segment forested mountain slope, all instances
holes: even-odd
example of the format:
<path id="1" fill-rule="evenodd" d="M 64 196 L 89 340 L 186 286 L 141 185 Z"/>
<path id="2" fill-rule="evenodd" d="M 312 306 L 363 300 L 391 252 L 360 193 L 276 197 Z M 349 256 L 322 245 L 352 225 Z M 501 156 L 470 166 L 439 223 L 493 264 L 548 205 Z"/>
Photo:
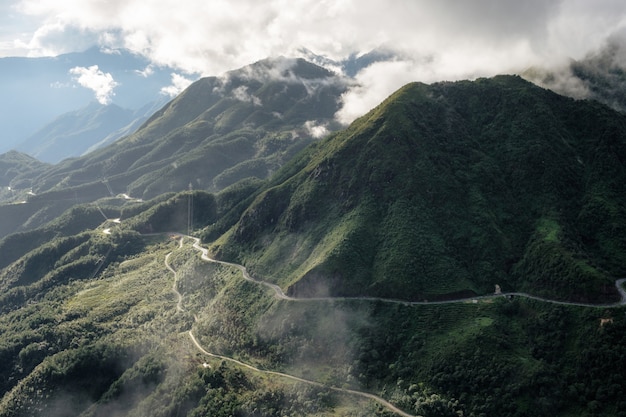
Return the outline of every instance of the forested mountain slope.
<path id="1" fill-rule="evenodd" d="M 304 60 L 277 58 L 261 61 L 220 77 L 209 77 L 199 80 L 156 113 L 133 134 L 82 157 L 65 160 L 35 175 L 26 174 L 16 175 L 13 181 L 31 192 L 28 203 L 20 208 L 19 217 L 15 217 L 12 207 L 0 206 L 0 214 L 14 226 L 9 232 L 31 229 L 44 223 L 72 205 L 124 193 L 136 198 L 152 198 L 167 192 L 180 192 L 189 188 L 218 191 L 246 177 L 267 178 L 295 154 L 318 137 L 340 127 L 333 118 L 340 105 L 340 97 L 349 84 L 347 80 Z M 48 212 L 42 215 L 42 206 L 46 206 Z"/>
<path id="2" fill-rule="evenodd" d="M 273 280 L 290 293 L 303 296 L 336 295 L 371 295 L 413 300 L 434 299 L 492 292 L 496 283 L 506 290 L 522 290 L 566 300 L 607 302 L 618 299 L 614 284 L 615 278 L 626 276 L 626 139 L 626 117 L 602 105 L 566 98 L 540 88 L 512 75 L 467 82 L 407 85 L 349 128 L 309 148 L 273 178 L 228 234 L 212 248 L 218 255 L 245 263 L 258 275 Z"/>
<path id="3" fill-rule="evenodd" d="M 302 60 L 276 59 L 263 61 L 219 77 L 209 77 L 199 80 L 156 113 L 134 134 L 104 149 L 93 152 L 82 158 L 59 164 L 39 178 L 34 186 L 36 192 L 82 186 L 87 193 L 89 184 L 106 177 L 114 190 L 145 198 L 153 197 L 163 192 L 184 190 L 190 182 L 195 189 L 218 190 L 248 176 L 265 177 L 311 141 L 312 136 L 307 129 L 306 121 L 316 125 L 330 124 L 339 105 L 338 98 L 346 87 L 344 80 L 321 68 Z"/>

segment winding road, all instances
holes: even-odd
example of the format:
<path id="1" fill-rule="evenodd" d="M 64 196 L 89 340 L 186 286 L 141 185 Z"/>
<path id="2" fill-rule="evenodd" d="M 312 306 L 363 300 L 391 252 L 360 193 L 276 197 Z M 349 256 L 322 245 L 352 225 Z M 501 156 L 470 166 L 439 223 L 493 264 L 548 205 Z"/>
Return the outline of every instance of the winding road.
<path id="1" fill-rule="evenodd" d="M 194 240 L 193 248 L 201 252 L 201 259 L 206 261 L 230 266 L 239 269 L 242 273 L 244 279 L 270 288 L 274 291 L 277 298 L 296 302 L 304 302 L 354 300 L 375 301 L 400 304 L 405 305 L 433 305 L 471 302 L 481 300 L 505 297 L 520 297 L 553 304 L 595 308 L 604 308 L 617 307 L 626 305 L 626 291 L 622 286 L 626 279 L 620 279 L 615 282 L 616 287 L 621 296 L 621 300 L 617 302 L 608 304 L 598 304 L 553 300 L 521 292 L 504 292 L 497 294 L 492 294 L 472 297 L 438 301 L 410 301 L 373 297 L 325 297 L 297 298 L 286 295 L 278 285 L 264 281 L 254 279 L 249 274 L 244 266 L 237 264 L 213 259 L 208 256 L 208 249 L 201 247 L 199 238 L 183 235 L 177 235 L 183 238 L 188 238 Z"/>
<path id="2" fill-rule="evenodd" d="M 309 380 L 292 375 L 275 371 L 263 370 L 235 359 L 224 356 L 211 353 L 205 350 L 199 343 L 191 331 L 188 332 L 188 333 L 193 343 L 199 351 L 208 356 L 232 362 L 253 371 L 286 378 L 311 385 L 328 389 L 342 393 L 360 396 L 375 401 L 379 403 L 389 410 L 404 417 L 417 417 L 401 410 L 392 404 L 382 398 L 370 393 L 348 389 L 326 385 L 315 381 Z"/>
<path id="3" fill-rule="evenodd" d="M 190 329 L 187 333 L 195 347 L 202 353 L 207 356 L 231 362 L 255 372 L 282 377 L 303 383 L 332 390 L 340 393 L 358 396 L 371 400 L 373 400 L 392 412 L 403 417 L 419 417 L 403 411 L 384 399 L 371 393 L 327 385 L 311 380 L 280 372 L 268 370 L 263 370 L 230 357 L 212 353 L 203 348 Z M 194 240 L 194 247 L 202 252 L 202 259 L 211 262 L 219 263 L 235 267 L 241 270 L 245 279 L 268 286 L 276 291 L 277 296 L 283 299 L 292 300 L 298 300 L 291 297 L 286 296 L 279 287 L 273 284 L 255 280 L 247 273 L 246 268 L 240 265 L 221 261 L 214 260 L 208 257 L 208 250 L 199 246 L 199 239 L 177 234 L 180 238 L 178 247 L 182 249 L 184 238 L 190 238 Z M 166 255 L 164 262 L 167 269 L 174 274 L 174 282 L 171 290 L 177 295 L 177 300 L 176 308 L 178 312 L 185 312 L 184 308 L 182 307 L 183 297 L 177 288 L 178 279 L 176 270 L 172 267 L 169 261 L 172 251 Z"/>
<path id="4" fill-rule="evenodd" d="M 333 297 L 297 298 L 286 295 L 278 285 L 264 281 L 254 279 L 243 265 L 213 259 L 208 256 L 208 249 L 201 246 L 198 238 L 181 234 L 173 234 L 179 238 L 179 248 L 183 248 L 184 239 L 190 239 L 194 242 L 192 247 L 201 253 L 201 259 L 205 261 L 229 266 L 239 269 L 244 279 L 272 289 L 278 299 L 300 302 L 306 302 L 348 300 L 358 300 L 375 301 L 408 305 L 432 305 L 474 302 L 499 297 L 516 296 L 553 304 L 597 308 L 617 307 L 626 305 L 626 291 L 622 286 L 626 279 L 620 279 L 614 282 L 622 298 L 619 302 L 608 304 L 596 304 L 561 301 L 548 299 L 520 292 L 508 292 L 474 297 L 440 301 L 409 301 L 371 297 Z M 195 347 L 202 353 L 210 357 L 216 358 L 231 362 L 256 372 L 278 376 L 319 387 L 323 387 L 341 393 L 354 395 L 373 400 L 398 415 L 405 417 L 417 417 L 401 410 L 382 398 L 370 393 L 360 391 L 325 385 L 321 383 L 280 372 L 260 369 L 253 366 L 232 358 L 212 353 L 204 349 L 191 330 L 187 333 Z M 183 313 L 183 297 L 177 289 L 177 271 L 169 264 L 170 251 L 165 258 L 165 266 L 175 275 L 172 290 L 177 296 L 176 310 Z"/>

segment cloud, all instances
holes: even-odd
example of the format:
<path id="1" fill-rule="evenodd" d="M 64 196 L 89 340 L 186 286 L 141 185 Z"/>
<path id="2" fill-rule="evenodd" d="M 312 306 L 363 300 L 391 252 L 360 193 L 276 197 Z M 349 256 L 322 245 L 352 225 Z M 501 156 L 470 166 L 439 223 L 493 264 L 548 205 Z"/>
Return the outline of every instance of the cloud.
<path id="1" fill-rule="evenodd" d="M 172 73 L 171 76 L 172 84 L 168 86 L 161 88 L 160 93 L 172 97 L 176 96 L 190 85 L 193 81 L 187 78 L 182 75 L 176 73 Z"/>
<path id="2" fill-rule="evenodd" d="M 577 59 L 602 46 L 609 36 L 626 28 L 626 3 L 621 0 L 524 0 L 475 0 L 471 1 L 445 0 L 271 0 L 264 2 L 252 0 L 186 0 L 183 4 L 178 0 L 55 0 L 21 0 L 18 7 L 21 12 L 41 21 L 39 28 L 24 45 L 34 54 L 60 52 L 93 41 L 112 48 L 124 47 L 148 57 L 157 65 L 170 65 L 184 72 L 217 75 L 270 56 L 297 56 L 302 47 L 336 60 L 384 46 L 404 57 L 384 67 L 379 65 L 358 76 L 362 86 L 359 95 L 372 103 L 398 84 L 377 77 L 385 69 L 398 71 L 385 77 L 428 82 L 485 76 L 506 72 L 520 72 L 531 66 L 560 64 L 569 58 Z M 386 87 L 374 87 L 380 96 L 368 91 L 367 81 L 384 82 Z M 356 114 L 356 107 L 345 111 L 345 121 L 349 112 Z M 346 96 L 346 103 L 356 106 Z"/>
<path id="3" fill-rule="evenodd" d="M 291 53 L 303 46 L 323 55 L 340 58 L 355 52 L 364 52 L 385 44 L 425 55 L 434 53 L 457 54 L 469 49 L 478 53 L 477 60 L 497 50 L 504 51 L 513 46 L 520 52 L 532 54 L 532 58 L 547 57 L 556 49 L 570 55 L 581 55 L 624 24 L 625 3 L 615 0 L 602 0 L 591 2 L 580 0 L 547 1 L 543 0 L 477 0 L 470 2 L 459 2 L 455 0 L 390 0 L 385 2 L 348 0 L 274 0 L 259 2 L 252 0 L 215 1 L 187 0 L 183 5 L 177 0 L 115 0 L 104 2 L 97 0 L 24 0 L 19 3 L 21 12 L 44 19 L 40 29 L 33 37 L 31 47 L 51 51 L 53 43 L 61 48 L 68 39 L 61 39 L 60 32 L 78 29 L 85 35 L 102 34 L 112 46 L 123 46 L 151 57 L 156 63 L 174 65 L 187 71 L 215 75 L 268 56 Z M 485 66 L 491 66 L 495 60 L 488 59 Z M 528 46 L 522 52 L 519 47 L 520 43 Z"/>
<path id="4" fill-rule="evenodd" d="M 89 67 L 74 67 L 69 71 L 74 77 L 75 81 L 84 87 L 93 90 L 96 96 L 96 98 L 101 104 L 106 105 L 110 104 L 112 96 L 114 95 L 114 90 L 119 84 L 115 81 L 110 73 L 105 73 L 99 69 L 98 65 L 94 65 Z"/>
<path id="5" fill-rule="evenodd" d="M 564 95 L 580 99 L 595 99 L 622 111 L 626 109 L 620 92 L 626 88 L 626 83 L 622 74 L 626 68 L 626 29 L 610 36 L 601 48 L 587 55 L 580 60 L 566 62 L 561 67 L 543 68 L 530 68 L 522 73 L 523 77 L 543 87 Z"/>
<path id="6" fill-rule="evenodd" d="M 362 115 L 377 105 L 385 98 L 403 85 L 416 79 L 419 74 L 419 69 L 415 62 L 409 61 L 394 61 L 390 62 L 377 62 L 367 67 L 356 75 L 356 79 L 357 85 L 342 95 L 342 107 L 335 116 L 339 122 L 346 125 L 352 122 L 356 118 Z"/>
<path id="7" fill-rule="evenodd" d="M 304 123 L 304 127 L 308 134 L 312 137 L 318 139 L 323 137 L 329 134 L 329 130 L 325 124 L 320 124 L 316 121 L 309 120 Z"/>
<path id="8" fill-rule="evenodd" d="M 251 103 L 255 106 L 261 106 L 262 103 L 260 98 L 248 92 L 248 87 L 244 85 L 235 88 L 232 92 L 234 98 L 240 101 L 245 102 Z"/>
<path id="9" fill-rule="evenodd" d="M 558 93 L 578 99 L 582 99 L 590 97 L 591 91 L 584 81 L 579 78 L 574 74 L 570 65 L 565 65 L 561 67 L 548 70 L 540 68 L 530 68 L 522 74 L 524 78 L 544 88 L 549 89 Z"/>
<path id="10" fill-rule="evenodd" d="M 29 39 L 24 40 L 24 35 L 14 40 L 13 45 L 14 49 L 27 51 L 25 55 L 32 57 L 47 56 L 54 56 L 65 53 L 85 50 L 94 45 L 99 43 L 100 35 L 86 28 L 82 28 L 66 24 L 60 20 L 55 19 L 42 23 L 32 34 Z"/>
<path id="11" fill-rule="evenodd" d="M 152 64 L 148 65 L 142 70 L 135 70 L 135 73 L 141 76 L 141 77 L 146 78 L 150 76 L 154 73 L 154 68 Z"/>

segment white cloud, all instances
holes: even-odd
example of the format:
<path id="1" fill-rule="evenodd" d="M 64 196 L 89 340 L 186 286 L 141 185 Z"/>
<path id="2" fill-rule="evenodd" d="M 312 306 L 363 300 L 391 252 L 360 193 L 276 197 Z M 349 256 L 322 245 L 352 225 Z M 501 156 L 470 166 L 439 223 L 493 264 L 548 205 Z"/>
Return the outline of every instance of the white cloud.
<path id="1" fill-rule="evenodd" d="M 150 76 L 154 73 L 154 70 L 153 65 L 148 65 L 142 70 L 135 70 L 135 73 L 141 76 L 142 77 L 146 78 Z"/>
<path id="2" fill-rule="evenodd" d="M 444 0 L 270 0 L 262 2 L 247 0 L 177 0 L 20 0 L 18 9 L 32 18 L 40 19 L 40 27 L 20 46 L 34 54 L 51 54 L 78 48 L 87 42 L 98 42 L 103 46 L 128 48 L 150 58 L 156 65 L 172 65 L 184 72 L 216 75 L 267 57 L 280 55 L 295 56 L 299 48 L 305 47 L 319 54 L 335 59 L 342 59 L 353 53 L 362 53 L 383 45 L 402 53 L 403 59 L 385 66 L 378 65 L 359 75 L 362 90 L 351 93 L 366 100 L 362 110 L 402 82 L 412 80 L 428 82 L 491 75 L 504 72 L 518 72 L 532 65 L 558 63 L 569 57 L 576 59 L 601 46 L 610 35 L 626 28 L 626 3 L 622 0 L 476 0 L 470 1 Z M 357 103 L 346 97 L 345 121 L 357 114 Z M 367 82 L 385 84 L 377 87 Z"/>
<path id="3" fill-rule="evenodd" d="M 329 131 L 326 125 L 317 123 L 316 121 L 309 120 L 304 123 L 304 127 L 308 134 L 314 138 L 318 139 L 323 137 L 329 134 Z"/>
<path id="4" fill-rule="evenodd" d="M 183 4 L 178 0 L 57 0 L 21 0 L 18 10 L 42 20 L 40 27 L 28 43 L 33 50 L 42 53 L 65 48 L 95 37 L 116 47 L 124 46 L 148 56 L 157 63 L 174 65 L 187 71 L 215 75 L 268 56 L 293 53 L 302 46 L 334 58 L 341 58 L 355 52 L 363 52 L 385 44 L 419 55 L 441 54 L 467 56 L 467 50 L 478 51 L 477 60 L 484 59 L 483 68 L 490 69 L 503 62 L 490 53 L 505 51 L 513 47 L 527 59 L 549 58 L 556 53 L 577 57 L 600 44 L 609 34 L 625 26 L 626 3 L 620 0 L 566 0 L 556 1 L 534 0 L 475 0 L 468 2 L 453 0 L 390 0 L 383 2 L 375 0 L 271 0 L 264 2 L 253 0 L 186 0 Z M 459 62 L 448 59 L 439 62 Z M 81 37 L 70 36 L 81 32 Z"/>
<path id="5" fill-rule="evenodd" d="M 395 61 L 391 62 L 380 62 L 372 64 L 357 74 L 356 78 L 357 82 L 357 86 L 353 87 L 343 94 L 342 98 L 343 106 L 336 115 L 336 119 L 343 124 L 349 124 L 356 118 L 362 115 L 377 105 L 385 98 L 403 85 L 416 79 L 420 74 L 420 69 L 413 61 Z"/>
<path id="6" fill-rule="evenodd" d="M 20 38 L 14 40 L 14 47 L 27 51 L 26 55 L 31 57 L 48 56 L 55 56 L 63 53 L 79 51 L 85 50 L 97 43 L 98 43 L 99 35 L 87 28 L 84 28 L 68 25 L 63 21 L 56 19 L 47 20 L 37 28 L 27 40 Z"/>
<path id="7" fill-rule="evenodd" d="M 251 103 L 256 106 L 261 106 L 262 104 L 260 98 L 248 92 L 248 87 L 244 85 L 235 88 L 232 92 L 234 98 L 240 101 L 245 102 Z"/>
<path id="8" fill-rule="evenodd" d="M 168 86 L 161 88 L 161 93 L 170 97 L 174 97 L 176 96 L 190 85 L 193 81 L 187 78 L 182 75 L 176 73 L 172 73 L 171 76 L 172 84 Z"/>
<path id="9" fill-rule="evenodd" d="M 97 65 L 95 65 L 88 67 L 75 67 L 69 70 L 74 77 L 75 81 L 84 87 L 93 90 L 99 103 L 105 105 L 110 104 L 112 96 L 113 96 L 115 87 L 119 85 L 113 78 L 111 74 L 102 72 Z"/>

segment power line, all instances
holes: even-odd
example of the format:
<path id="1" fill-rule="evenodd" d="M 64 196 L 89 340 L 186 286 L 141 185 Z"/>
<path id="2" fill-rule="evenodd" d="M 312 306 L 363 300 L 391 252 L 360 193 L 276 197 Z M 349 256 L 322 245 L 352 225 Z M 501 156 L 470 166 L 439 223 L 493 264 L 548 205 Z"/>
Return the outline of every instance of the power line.
<path id="1" fill-rule="evenodd" d="M 108 218 L 103 211 L 98 205 L 99 204 L 94 203 L 94 204 L 99 211 L 103 216 L 106 219 L 104 220 L 109 220 Z"/>
<path id="2" fill-rule="evenodd" d="M 107 179 L 105 178 L 104 178 L 100 181 L 103 183 L 104 183 L 109 192 L 111 196 L 113 196 L 115 195 L 111 188 Z"/>
<path id="3" fill-rule="evenodd" d="M 190 182 L 188 187 L 189 191 L 188 198 L 188 215 L 187 234 L 190 236 L 193 228 L 193 200 L 192 183 Z"/>

